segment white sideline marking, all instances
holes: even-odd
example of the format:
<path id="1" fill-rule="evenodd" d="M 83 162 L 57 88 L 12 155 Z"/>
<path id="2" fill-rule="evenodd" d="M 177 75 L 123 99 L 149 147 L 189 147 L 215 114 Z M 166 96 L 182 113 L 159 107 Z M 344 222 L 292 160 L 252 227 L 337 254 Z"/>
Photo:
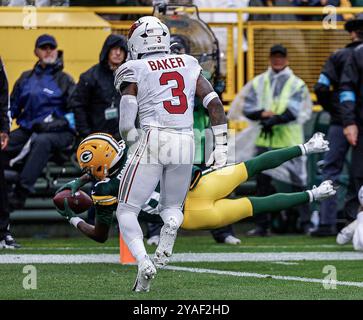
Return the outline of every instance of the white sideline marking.
<path id="1" fill-rule="evenodd" d="M 119 250 L 119 247 L 115 247 L 117 246 L 113 247 L 22 247 L 21 250 L 28 251 L 70 251 L 74 250 L 73 251 L 79 250 L 80 251 L 85 250 L 83 251 L 101 250 L 110 251 L 115 250 Z"/>
<path id="2" fill-rule="evenodd" d="M 241 277 L 265 278 L 269 278 L 278 280 L 293 281 L 307 282 L 314 283 L 322 283 L 320 284 L 331 283 L 326 280 L 313 278 L 309 278 L 289 276 L 282 276 L 265 274 L 238 272 L 219 270 L 208 269 L 196 268 L 183 267 L 173 266 L 168 266 L 164 268 L 168 270 L 183 271 L 197 273 L 204 273 L 222 275 Z M 335 280 L 333 284 L 347 286 L 351 286 L 363 288 L 363 282 L 336 281 Z"/>
<path id="3" fill-rule="evenodd" d="M 265 252 L 259 253 L 177 253 L 172 256 L 170 262 L 241 262 L 280 261 L 332 261 L 363 260 L 363 252 L 279 252 L 277 253 Z M 83 263 L 119 263 L 119 254 L 19 254 L 15 253 L 9 254 L 0 254 L 0 264 L 17 264 L 34 263 L 69 264 L 74 263 L 78 264 Z"/>
<path id="4" fill-rule="evenodd" d="M 299 248 L 341 248 L 342 246 L 337 244 L 305 245 L 260 245 L 252 245 L 248 246 L 242 244 L 233 248 L 238 249 L 254 249 L 258 248 L 271 249 L 278 249 Z M 85 250 L 108 250 L 106 251 L 113 250 L 119 250 L 119 246 L 109 246 L 87 247 L 27 247 L 29 246 L 20 248 L 22 251 L 31 250 L 38 251 L 42 250 L 57 251 Z M 222 245 L 212 245 L 211 248 L 223 249 Z"/>
<path id="5" fill-rule="evenodd" d="M 71 264 L 94 263 L 120 263 L 120 256 L 117 254 L 54 254 L 4 254 L 0 256 L 0 263 L 9 264 Z"/>
<path id="6" fill-rule="evenodd" d="M 278 261 L 273 261 L 275 262 L 271 262 L 275 264 L 286 265 L 298 265 L 300 264 L 296 262 L 292 262 Z"/>

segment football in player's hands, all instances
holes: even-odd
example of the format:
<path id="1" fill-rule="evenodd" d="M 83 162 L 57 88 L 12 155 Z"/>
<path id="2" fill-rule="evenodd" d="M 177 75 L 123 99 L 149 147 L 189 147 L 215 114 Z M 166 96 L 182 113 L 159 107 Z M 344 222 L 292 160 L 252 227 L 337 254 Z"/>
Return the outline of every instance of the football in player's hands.
<path id="1" fill-rule="evenodd" d="M 54 196 L 53 201 L 56 207 L 61 210 L 64 210 L 64 199 L 67 199 L 69 208 L 74 212 L 74 213 L 79 214 L 88 210 L 93 204 L 91 197 L 81 190 L 77 191 L 73 197 L 71 194 L 71 190 L 67 189 L 58 193 Z"/>

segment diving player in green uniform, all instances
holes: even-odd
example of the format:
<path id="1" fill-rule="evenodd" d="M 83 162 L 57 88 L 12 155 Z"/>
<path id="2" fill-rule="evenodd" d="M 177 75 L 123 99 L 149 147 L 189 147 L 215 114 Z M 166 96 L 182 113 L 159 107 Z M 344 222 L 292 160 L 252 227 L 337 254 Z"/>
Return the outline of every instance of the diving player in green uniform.
<path id="1" fill-rule="evenodd" d="M 230 165 L 217 169 L 211 168 L 203 172 L 199 169 L 194 169 L 191 185 L 185 201 L 184 210 L 184 220 L 181 227 L 188 230 L 211 229 L 227 225 L 248 217 L 270 211 L 277 211 L 305 203 L 324 199 L 337 193 L 331 181 L 324 181 L 320 186 L 303 192 L 291 193 L 280 193 L 265 197 L 244 197 L 237 199 L 225 199 L 236 187 L 257 173 L 278 166 L 284 162 L 296 157 L 306 154 L 325 152 L 329 149 L 327 141 L 323 139 L 323 134 L 317 132 L 307 143 L 297 146 L 267 152 L 257 157 L 242 163 Z M 65 210 L 56 210 L 84 234 L 97 242 L 103 242 L 107 240 L 110 227 L 113 221 L 113 214 L 117 207 L 120 182 L 127 157 L 127 147 L 123 141 L 118 142 L 109 135 L 102 133 L 97 133 L 89 136 L 80 143 L 77 152 L 78 163 L 84 173 L 81 177 L 69 182 L 56 192 L 70 188 L 73 194 L 81 187 L 92 180 L 99 181 L 93 186 L 92 197 L 95 206 L 96 218 L 94 226 L 87 223 L 73 212 L 65 199 Z M 159 190 L 157 188 L 142 208 L 139 214 L 139 219 L 151 222 L 161 222 L 158 212 Z"/>

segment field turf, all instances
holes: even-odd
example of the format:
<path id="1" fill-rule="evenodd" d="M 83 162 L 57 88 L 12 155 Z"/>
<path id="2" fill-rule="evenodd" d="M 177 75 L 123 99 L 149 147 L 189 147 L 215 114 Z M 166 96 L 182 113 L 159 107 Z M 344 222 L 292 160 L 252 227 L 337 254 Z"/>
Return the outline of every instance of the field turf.
<path id="1" fill-rule="evenodd" d="M 113 263 L 84 263 L 70 264 L 28 263 L 8 264 L 5 258 L 9 255 L 15 255 L 20 258 L 30 254 L 42 255 L 43 259 L 50 255 L 76 255 L 105 254 L 118 256 L 118 239 L 113 238 L 104 244 L 99 244 L 84 238 L 56 239 L 18 239 L 24 248 L 17 250 L 0 250 L 0 299 L 108 299 L 134 300 L 139 299 L 170 299 L 195 300 L 200 299 L 217 300 L 235 300 L 304 299 L 315 300 L 338 299 L 363 299 L 363 253 L 353 260 L 340 259 L 340 255 L 353 253 L 352 245 L 337 246 L 334 238 L 313 239 L 307 236 L 277 236 L 262 238 L 241 238 L 243 244 L 236 246 L 218 244 L 206 233 L 205 235 L 179 237 L 175 249 L 175 253 L 195 253 L 195 261 L 170 263 L 170 269 L 159 270 L 149 293 L 135 293 L 131 290 L 136 274 L 136 266 Z M 213 261 L 213 253 L 244 253 L 270 255 L 277 258 L 273 261 Z M 37 272 L 37 290 L 24 290 L 23 285 L 24 274 L 23 269 L 26 264 L 35 265 Z M 319 259 L 305 260 L 281 260 L 281 253 L 287 254 L 308 253 L 316 252 Z M 329 273 L 325 268 L 336 270 L 336 282 L 323 283 L 324 279 Z M 210 261 L 198 261 L 198 253 L 209 253 Z M 330 253 L 337 253 L 337 260 L 320 260 Z M 149 254 L 153 252 L 154 247 L 148 247 Z"/>

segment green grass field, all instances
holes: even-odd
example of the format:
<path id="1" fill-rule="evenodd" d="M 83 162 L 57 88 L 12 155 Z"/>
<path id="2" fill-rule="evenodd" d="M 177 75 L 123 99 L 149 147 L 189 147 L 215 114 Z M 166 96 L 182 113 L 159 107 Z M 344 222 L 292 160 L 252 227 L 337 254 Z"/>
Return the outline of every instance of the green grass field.
<path id="1" fill-rule="evenodd" d="M 175 248 L 175 257 L 182 253 L 195 253 L 192 261 L 184 262 L 180 260 L 171 262 L 168 270 L 159 270 L 149 293 L 135 293 L 131 290 L 136 274 L 136 266 L 113 263 L 28 263 L 21 260 L 28 255 L 36 255 L 41 259 L 62 254 L 61 259 L 71 255 L 81 258 L 87 255 L 96 255 L 105 254 L 116 259 L 118 254 L 118 239 L 113 238 L 103 245 L 84 238 L 34 240 L 30 239 L 19 239 L 24 248 L 17 250 L 0 250 L 0 299 L 168 299 L 248 300 L 287 299 L 311 299 L 315 300 L 336 299 L 363 299 L 363 253 L 354 252 L 351 245 L 337 246 L 334 238 L 315 239 L 305 236 L 276 236 L 264 238 L 242 238 L 242 245 L 232 246 L 215 243 L 208 234 L 199 236 L 184 236 L 178 238 Z M 27 290 L 23 289 L 24 265 L 35 265 L 37 272 L 37 290 Z M 325 266 L 333 266 L 336 271 L 336 285 L 322 282 L 328 274 L 323 272 Z M 217 257 L 224 253 L 230 253 L 229 258 L 241 253 L 249 256 L 246 261 L 218 261 Z M 10 255 L 20 260 L 16 265 L 5 263 Z M 273 261 L 258 261 L 270 255 Z M 202 255 L 208 257 L 209 261 L 198 261 Z M 153 252 L 154 247 L 148 247 L 149 254 Z M 257 261 L 252 261 L 250 257 L 257 257 Z M 303 258 L 293 258 L 300 254 Z"/>

